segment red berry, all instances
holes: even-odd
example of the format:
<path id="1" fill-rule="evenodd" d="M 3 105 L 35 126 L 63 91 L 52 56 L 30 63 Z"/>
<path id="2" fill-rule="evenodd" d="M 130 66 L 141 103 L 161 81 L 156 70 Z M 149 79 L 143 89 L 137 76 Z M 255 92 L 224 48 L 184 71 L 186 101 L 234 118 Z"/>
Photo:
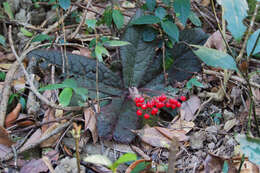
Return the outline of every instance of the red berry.
<path id="1" fill-rule="evenodd" d="M 144 118 L 147 119 L 149 119 L 150 115 L 146 113 L 145 115 L 144 113 Z"/>
<path id="2" fill-rule="evenodd" d="M 181 107 L 181 103 L 179 102 L 177 102 L 176 106 L 179 107 Z"/>
<path id="3" fill-rule="evenodd" d="M 175 103 L 174 105 L 173 103 L 171 106 L 172 109 L 175 109 L 176 107 Z"/>
<path id="4" fill-rule="evenodd" d="M 143 104 L 139 102 L 137 102 L 136 105 L 137 107 L 141 107 Z"/>
<path id="5" fill-rule="evenodd" d="M 185 96 L 181 96 L 180 99 L 182 101 L 186 101 L 186 97 Z"/>
<path id="6" fill-rule="evenodd" d="M 159 96 L 159 101 L 163 101 L 162 102 L 166 100 L 168 98 L 164 95 L 166 94 L 161 94 L 163 95 Z"/>
<path id="7" fill-rule="evenodd" d="M 162 102 L 159 102 L 158 104 L 159 108 L 161 108 L 165 106 L 166 105 Z"/>
<path id="8" fill-rule="evenodd" d="M 152 108 L 151 114 L 154 115 L 158 113 L 158 109 L 156 108 Z"/>
<path id="9" fill-rule="evenodd" d="M 155 106 L 156 104 L 155 100 L 152 99 L 150 102 L 151 103 L 151 107 Z"/>
<path id="10" fill-rule="evenodd" d="M 178 101 L 176 99 L 170 98 L 169 101 L 171 104 L 177 104 Z"/>
<path id="11" fill-rule="evenodd" d="M 148 101 L 146 104 L 147 107 L 150 108 L 152 107 L 151 103 Z"/>
<path id="12" fill-rule="evenodd" d="M 165 105 L 167 108 L 171 107 L 171 104 L 168 102 L 167 101 Z"/>
<path id="13" fill-rule="evenodd" d="M 142 114 L 142 112 L 139 108 L 136 113 L 137 115 L 141 116 Z"/>
<path id="14" fill-rule="evenodd" d="M 137 97 L 136 97 L 134 101 L 136 102 L 134 103 L 138 103 L 140 99 Z"/>
<path id="15" fill-rule="evenodd" d="M 142 97 L 140 97 L 139 100 L 140 103 L 143 103 L 144 102 L 144 98 Z"/>
<path id="16" fill-rule="evenodd" d="M 146 109 L 147 107 L 146 103 L 145 105 L 144 103 L 141 107 L 142 109 Z"/>

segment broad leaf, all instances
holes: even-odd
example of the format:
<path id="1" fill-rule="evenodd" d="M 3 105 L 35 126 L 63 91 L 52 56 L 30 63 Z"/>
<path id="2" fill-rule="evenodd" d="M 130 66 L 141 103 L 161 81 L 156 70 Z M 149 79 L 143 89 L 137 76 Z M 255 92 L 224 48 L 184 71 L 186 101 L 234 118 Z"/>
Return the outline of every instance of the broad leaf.
<path id="1" fill-rule="evenodd" d="M 6 46 L 5 37 L 0 34 L 0 44 L 3 44 L 1 45 Z"/>
<path id="2" fill-rule="evenodd" d="M 191 79 L 187 82 L 186 87 L 188 89 L 190 89 L 194 86 L 201 87 L 199 88 L 204 88 L 204 85 L 197 80 L 197 78 L 193 78 Z"/>
<path id="3" fill-rule="evenodd" d="M 131 44 L 129 42 L 116 40 L 110 40 L 112 41 L 108 41 L 104 42 L 104 45 L 114 47 L 116 47 L 128 45 Z"/>
<path id="4" fill-rule="evenodd" d="M 132 153 L 127 153 L 123 155 L 119 158 L 119 159 L 114 162 L 111 167 L 112 169 L 113 170 L 119 166 L 121 164 L 128 162 L 137 160 L 137 158 L 136 154 Z"/>
<path id="5" fill-rule="evenodd" d="M 157 9 L 156 7 L 155 14 L 155 15 L 161 19 L 161 20 L 167 15 L 167 11 L 163 8 L 162 7 L 158 7 Z"/>
<path id="6" fill-rule="evenodd" d="M 112 17 L 112 9 L 111 8 L 107 8 L 104 12 L 103 15 L 105 24 L 109 27 L 111 26 L 113 18 Z"/>
<path id="7" fill-rule="evenodd" d="M 146 0 L 146 5 L 148 9 L 148 10 L 153 11 L 156 5 L 156 0 Z"/>
<path id="8" fill-rule="evenodd" d="M 88 94 L 88 89 L 81 87 L 79 88 L 73 88 L 73 90 L 76 94 L 80 95 L 83 101 L 87 101 L 86 100 L 88 97 L 87 98 Z"/>
<path id="9" fill-rule="evenodd" d="M 108 53 L 107 49 L 102 46 L 98 45 L 96 45 L 95 50 L 95 54 L 99 62 L 102 62 L 103 60 L 102 56 L 103 54 L 109 56 L 109 51 Z"/>
<path id="10" fill-rule="evenodd" d="M 142 34 L 143 41 L 147 42 L 151 42 L 151 41 L 155 40 L 158 33 L 156 30 L 151 27 L 146 27 L 146 30 L 145 28 Z"/>
<path id="11" fill-rule="evenodd" d="M 61 84 L 50 84 L 46 86 L 39 89 L 39 91 L 43 91 L 50 90 L 60 89 L 65 87 L 65 85 Z"/>
<path id="12" fill-rule="evenodd" d="M 221 0 L 220 2 L 224 9 L 224 18 L 227 22 L 228 23 L 227 27 L 228 29 L 231 33 L 233 37 L 237 40 L 241 40 L 245 31 L 246 31 L 246 27 L 243 23 L 244 18 L 248 17 L 247 16 L 248 5 L 246 0 Z"/>
<path id="13" fill-rule="evenodd" d="M 175 12 L 178 17 L 183 25 L 185 26 L 186 24 L 186 22 L 188 18 L 190 15 L 190 0 L 174 0 L 173 5 Z"/>
<path id="14" fill-rule="evenodd" d="M 27 29 L 23 27 L 21 28 L 20 29 L 20 30 L 24 36 L 31 37 L 33 36 L 33 33 L 27 30 Z"/>
<path id="15" fill-rule="evenodd" d="M 66 10 L 70 7 L 71 3 L 71 0 L 59 0 L 59 3 L 60 7 L 64 9 L 65 10 Z"/>
<path id="16" fill-rule="evenodd" d="M 198 27 L 202 27 L 200 26 L 202 25 L 200 20 L 198 16 L 193 12 L 191 12 L 189 16 L 190 21 L 196 26 Z"/>
<path id="17" fill-rule="evenodd" d="M 256 42 L 257 38 L 260 33 L 260 29 L 259 29 L 253 33 L 248 40 L 247 45 L 247 49 L 246 47 L 248 57 L 249 55 L 253 49 L 255 44 L 256 46 L 253 53 L 252 54 L 252 55 L 256 55 L 256 54 L 260 53 L 260 38 L 257 43 L 257 45 L 256 43 Z"/>
<path id="18" fill-rule="evenodd" d="M 73 88 L 77 88 L 77 81 L 73 79 L 66 79 L 61 83 L 66 87 Z"/>
<path id="19" fill-rule="evenodd" d="M 86 23 L 89 28 L 95 29 L 97 21 L 96 19 L 86 19 L 85 23 Z"/>
<path id="20" fill-rule="evenodd" d="M 219 67 L 223 69 L 237 70 L 236 63 L 232 56 L 223 52 L 219 51 L 218 50 L 205 47 L 202 46 L 192 45 L 193 46 L 199 49 L 197 50 L 192 51 L 205 63 L 210 66 L 217 67 Z"/>
<path id="21" fill-rule="evenodd" d="M 260 165 L 260 140 L 259 138 L 255 138 L 247 137 L 247 136 L 243 134 L 239 134 L 234 138 L 240 143 L 240 147 L 243 153 L 248 157 L 250 161 L 258 165 Z"/>
<path id="22" fill-rule="evenodd" d="M 163 29 L 166 33 L 168 35 L 177 41 L 179 41 L 179 31 L 176 25 L 177 24 L 172 23 L 174 22 L 168 21 L 165 21 L 161 22 L 161 25 Z"/>
<path id="23" fill-rule="evenodd" d="M 8 15 L 9 19 L 13 20 L 14 18 L 14 16 L 11 8 L 8 2 L 3 2 L 4 10 L 7 15 Z"/>
<path id="24" fill-rule="evenodd" d="M 142 16 L 132 21 L 131 23 L 135 25 L 151 24 L 155 24 L 160 22 L 160 18 L 157 17 L 152 15 L 144 15 L 146 16 Z"/>
<path id="25" fill-rule="evenodd" d="M 121 29 L 123 27 L 124 23 L 124 17 L 120 11 L 119 10 L 115 10 L 115 8 L 112 12 L 112 17 L 115 24 L 118 29 Z"/>
<path id="26" fill-rule="evenodd" d="M 50 36 L 45 34 L 40 34 L 36 36 L 32 39 L 32 42 L 39 42 L 47 40 L 50 41 L 54 38 Z"/>
<path id="27" fill-rule="evenodd" d="M 64 88 L 60 94 L 59 97 L 59 103 L 63 106 L 68 106 L 70 103 L 73 92 L 72 88 Z"/>

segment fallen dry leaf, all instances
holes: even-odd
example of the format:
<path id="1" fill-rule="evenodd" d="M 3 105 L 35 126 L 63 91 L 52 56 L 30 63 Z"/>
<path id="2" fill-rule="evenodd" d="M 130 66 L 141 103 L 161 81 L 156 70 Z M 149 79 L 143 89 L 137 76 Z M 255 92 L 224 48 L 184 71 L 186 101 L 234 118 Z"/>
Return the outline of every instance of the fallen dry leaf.
<path id="1" fill-rule="evenodd" d="M 245 160 L 241 168 L 241 169 L 240 173 L 259 173 L 260 169 L 259 171 L 259 167 L 255 164 L 247 160 Z M 237 160 L 239 161 L 236 161 L 233 163 L 238 170 L 241 162 L 241 161 L 242 160 Z"/>
<path id="2" fill-rule="evenodd" d="M 142 172 L 147 170 L 148 172 L 150 170 L 151 166 L 152 166 L 151 161 L 148 161 L 144 159 L 139 159 L 141 160 L 137 160 L 132 163 L 126 170 L 125 173 L 129 173 L 133 172 L 133 171 L 139 164 L 144 163 L 146 164 L 144 165 L 148 164 L 147 165 L 146 167 L 143 168 L 146 168 L 139 171 L 143 171 Z"/>
<path id="3" fill-rule="evenodd" d="M 187 121 L 179 119 L 180 120 L 174 120 L 176 121 L 172 122 L 173 124 L 168 128 L 170 129 L 177 130 L 181 130 L 185 131 L 185 135 L 186 134 L 191 130 L 192 130 L 192 128 L 196 125 L 191 121 Z"/>
<path id="4" fill-rule="evenodd" d="M 219 33 L 219 29 L 218 31 L 214 32 L 208 39 L 205 44 L 206 47 L 210 48 L 214 48 L 218 50 L 223 51 L 225 50 L 225 45 L 220 32 Z"/>
<path id="5" fill-rule="evenodd" d="M 79 47 L 78 49 L 80 50 L 75 50 L 71 52 L 74 54 L 81 55 L 87 57 L 91 57 L 91 52 L 88 48 L 84 47 Z"/>
<path id="6" fill-rule="evenodd" d="M 89 108 L 84 109 L 85 126 L 85 128 L 84 130 L 90 130 L 90 131 L 92 135 L 93 143 L 95 144 L 97 142 L 98 138 L 96 123 L 96 118 L 95 113 L 91 107 Z"/>
<path id="7" fill-rule="evenodd" d="M 25 87 L 26 82 L 24 77 L 19 78 L 18 80 L 14 80 L 12 84 L 12 86 L 16 89 L 14 90 L 19 91 L 26 88 Z"/>
<path id="8" fill-rule="evenodd" d="M 0 52 L 0 62 L 4 61 L 5 60 L 12 61 L 16 60 L 16 59 L 13 53 L 3 54 L 5 53 Z"/>
<path id="9" fill-rule="evenodd" d="M 200 104 L 200 99 L 196 96 L 191 96 L 190 99 L 183 103 L 182 104 L 181 109 L 180 107 L 180 111 L 181 119 L 183 120 L 190 121 L 192 120 L 195 113 L 200 106 L 201 102 Z"/>
<path id="10" fill-rule="evenodd" d="M 171 141 L 174 137 L 175 138 L 179 141 L 186 141 L 190 138 L 184 134 L 186 134 L 187 133 L 183 130 L 172 130 L 167 128 L 159 127 L 153 127 L 166 137 L 170 139 Z"/>
<path id="11" fill-rule="evenodd" d="M 0 159 L 4 159 L 5 158 L 7 154 L 11 153 L 12 151 L 11 147 L 7 147 L 6 145 L 0 144 Z"/>
<path id="12" fill-rule="evenodd" d="M 224 128 L 225 131 L 228 132 L 237 124 L 239 123 L 237 122 L 236 118 L 233 119 L 229 120 L 225 123 Z"/>
<path id="13" fill-rule="evenodd" d="M 41 139 L 41 133 L 42 135 L 41 129 L 37 129 L 30 137 L 21 148 L 21 150 L 23 150 L 29 146 L 34 144 L 39 141 L 40 137 Z"/>
<path id="14" fill-rule="evenodd" d="M 5 123 L 5 127 L 9 127 L 13 125 L 13 123 L 18 117 L 22 107 L 21 103 L 18 103 L 15 108 L 14 108 L 12 112 L 11 112 L 6 116 Z"/>
<path id="15" fill-rule="evenodd" d="M 45 112 L 44 117 L 42 121 L 42 122 L 46 122 L 50 121 L 55 120 L 55 110 L 52 108 L 48 108 Z M 43 134 L 49 127 L 52 127 L 50 126 L 54 123 L 48 123 L 50 124 L 46 124 L 41 127 L 42 131 Z"/>
<path id="16" fill-rule="evenodd" d="M 2 144 L 9 147 L 13 144 L 15 143 L 9 139 L 9 133 L 8 132 L 4 127 L 0 126 L 0 144 Z"/>
<path id="17" fill-rule="evenodd" d="M 42 142 L 40 146 L 43 148 L 48 147 L 52 147 L 57 141 L 57 140 L 61 134 L 62 133 L 58 133 L 58 134 L 52 136 L 48 139 L 43 142 Z M 60 123 L 55 123 L 51 125 L 46 131 L 42 133 L 41 137 L 44 136 L 48 135 L 50 133 L 54 130 L 59 127 Z"/>
<path id="18" fill-rule="evenodd" d="M 0 69 L 7 70 L 9 70 L 10 66 L 11 68 L 12 63 L 1 63 L 0 65 Z"/>

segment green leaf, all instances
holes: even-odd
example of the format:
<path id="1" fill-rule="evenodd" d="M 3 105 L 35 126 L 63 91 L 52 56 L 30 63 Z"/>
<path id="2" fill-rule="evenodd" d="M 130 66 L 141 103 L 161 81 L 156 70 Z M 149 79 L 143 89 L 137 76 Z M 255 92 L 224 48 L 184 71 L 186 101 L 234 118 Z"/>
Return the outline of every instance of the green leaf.
<path id="1" fill-rule="evenodd" d="M 171 4 L 171 0 L 162 0 L 165 5 L 169 6 Z"/>
<path id="2" fill-rule="evenodd" d="M 107 8 L 104 12 L 103 14 L 104 20 L 107 26 L 110 27 L 112 23 L 113 18 L 112 17 L 112 9 L 111 8 Z"/>
<path id="3" fill-rule="evenodd" d="M 0 44 L 3 44 L 1 45 L 6 46 L 5 37 L 0 34 Z"/>
<path id="4" fill-rule="evenodd" d="M 152 41 L 156 38 L 157 32 L 156 30 L 150 27 L 148 27 L 143 31 L 142 38 L 143 36 L 143 41 L 147 42 L 151 42 Z"/>
<path id="5" fill-rule="evenodd" d="M 59 0 L 59 3 L 60 7 L 64 9 L 65 10 L 66 10 L 70 8 L 71 2 L 70 0 Z"/>
<path id="6" fill-rule="evenodd" d="M 109 56 L 109 51 L 108 53 L 107 49 L 102 46 L 96 45 L 95 48 L 95 54 L 99 62 L 103 62 L 102 54 L 103 55 L 104 54 L 108 56 Z"/>
<path id="7" fill-rule="evenodd" d="M 146 0 L 146 5 L 149 11 L 153 11 L 156 5 L 156 0 Z"/>
<path id="8" fill-rule="evenodd" d="M 39 89 L 39 93 L 40 92 L 48 90 L 53 90 L 63 88 L 66 86 L 63 84 L 50 84 L 46 86 Z"/>
<path id="9" fill-rule="evenodd" d="M 248 40 L 247 45 L 247 49 L 246 47 L 247 53 L 248 57 L 249 55 L 253 49 L 254 46 L 256 42 L 257 38 L 260 33 L 260 29 L 257 30 L 252 34 Z M 256 54 L 260 53 L 260 39 L 259 39 L 255 48 L 254 53 L 253 51 L 252 55 L 256 55 Z"/>
<path id="10" fill-rule="evenodd" d="M 186 22 L 188 18 L 190 15 L 190 0 L 174 0 L 173 5 L 174 9 L 176 14 L 179 14 L 178 17 L 181 22 L 185 27 L 186 23 Z"/>
<path id="11" fill-rule="evenodd" d="M 229 169 L 228 163 L 225 159 L 222 170 L 223 173 L 228 173 L 228 167 Z"/>
<path id="12" fill-rule="evenodd" d="M 63 106 L 68 106 L 70 103 L 73 92 L 72 88 L 64 88 L 60 94 L 59 97 L 59 103 Z"/>
<path id="13" fill-rule="evenodd" d="M 174 22 L 168 21 L 163 21 L 162 20 L 161 25 L 166 34 L 168 35 L 177 41 L 179 41 L 179 31 L 176 25 L 177 24 L 172 23 Z"/>
<path id="14" fill-rule="evenodd" d="M 204 85 L 197 80 L 197 78 L 193 78 L 191 79 L 187 82 L 186 87 L 188 89 L 190 89 L 194 86 L 202 88 L 204 88 Z"/>
<path id="15" fill-rule="evenodd" d="M 199 49 L 197 50 L 193 50 L 194 53 L 205 63 L 210 66 L 217 67 L 219 67 L 223 69 L 237 70 L 236 63 L 232 57 L 232 56 L 223 52 L 219 51 L 218 50 L 205 47 L 202 46 L 192 45 L 190 45 Z"/>
<path id="16" fill-rule="evenodd" d="M 155 24 L 160 22 L 160 18 L 157 17 L 152 15 L 144 15 L 146 16 L 142 16 L 138 18 L 131 22 L 132 24 L 136 25 L 151 24 Z"/>
<path id="17" fill-rule="evenodd" d="M 128 162 L 137 160 L 137 158 L 136 154 L 132 153 L 127 153 L 123 155 L 119 158 L 119 159 L 114 162 L 111 167 L 112 169 L 113 170 L 114 170 L 121 164 Z"/>
<path id="18" fill-rule="evenodd" d="M 240 144 L 240 148 L 245 155 L 246 156 L 248 157 L 250 161 L 258 165 L 260 165 L 260 139 L 258 138 L 254 138 L 248 137 L 244 134 L 239 134 L 235 136 L 235 138 Z"/>
<path id="19" fill-rule="evenodd" d="M 23 27 L 21 28 L 20 29 L 20 30 L 23 34 L 24 36 L 31 37 L 33 36 L 33 33 L 32 33 Z"/>
<path id="20" fill-rule="evenodd" d="M 8 2 L 4 2 L 3 4 L 5 13 L 8 15 L 9 19 L 13 20 L 14 18 L 14 16 L 10 6 Z"/>
<path id="21" fill-rule="evenodd" d="M 104 42 L 104 45 L 113 47 L 117 47 L 122 46 L 129 45 L 130 43 L 126 41 L 112 40 L 110 41 L 108 41 Z"/>
<path id="22" fill-rule="evenodd" d="M 87 157 L 83 159 L 85 162 L 96 164 L 103 165 L 109 167 L 113 164 L 112 163 L 107 157 L 103 155 L 98 155 L 98 154 L 96 155 L 92 155 Z"/>
<path id="23" fill-rule="evenodd" d="M 159 17 L 161 20 L 167 15 L 167 14 L 166 10 L 162 7 L 157 7 L 159 8 L 156 8 L 155 12 L 155 16 Z"/>
<path id="24" fill-rule="evenodd" d="M 24 97 L 20 97 L 19 99 L 19 103 L 21 103 L 22 107 L 22 109 L 25 109 L 26 107 L 26 101 Z"/>
<path id="25" fill-rule="evenodd" d="M 53 37 L 49 37 L 51 36 L 44 34 L 40 34 L 36 36 L 32 39 L 32 42 L 41 42 L 46 40 L 51 41 L 52 41 Z"/>
<path id="26" fill-rule="evenodd" d="M 66 87 L 73 88 L 77 88 L 77 83 L 75 79 L 69 78 L 70 79 L 65 79 L 62 83 L 63 86 Z"/>
<path id="27" fill-rule="evenodd" d="M 85 100 L 89 97 L 87 97 L 88 91 L 88 89 L 80 87 L 78 88 L 73 88 L 73 90 L 76 94 L 80 95 L 83 101 L 87 101 Z"/>
<path id="28" fill-rule="evenodd" d="M 86 19 L 85 23 L 86 23 L 89 28 L 95 29 L 97 21 L 96 19 Z"/>
<path id="29" fill-rule="evenodd" d="M 112 17 L 115 24 L 118 29 L 121 29 L 123 27 L 124 23 L 124 17 L 121 12 L 122 11 L 117 10 L 113 10 L 112 13 Z"/>
<path id="30" fill-rule="evenodd" d="M 246 31 L 246 27 L 243 23 L 244 18 L 248 17 L 247 16 L 248 5 L 246 0 L 234 0 L 236 1 L 230 0 L 221 0 L 220 2 L 224 9 L 224 18 L 227 22 L 228 23 L 227 27 L 228 29 L 231 33 L 234 38 L 239 41 L 240 40 L 241 40 L 245 31 Z"/>
<path id="31" fill-rule="evenodd" d="M 189 16 L 190 21 L 196 26 L 198 27 L 202 27 L 200 26 L 202 25 L 200 20 L 198 16 L 197 18 L 197 15 L 193 12 L 191 12 Z"/>

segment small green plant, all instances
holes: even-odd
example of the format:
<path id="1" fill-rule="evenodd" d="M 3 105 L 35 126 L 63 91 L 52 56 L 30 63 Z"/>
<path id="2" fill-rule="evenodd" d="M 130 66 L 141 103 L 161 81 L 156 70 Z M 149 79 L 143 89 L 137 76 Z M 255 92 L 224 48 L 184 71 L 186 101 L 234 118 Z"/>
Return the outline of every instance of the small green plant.
<path id="1" fill-rule="evenodd" d="M 39 91 L 51 90 L 58 89 L 63 89 L 59 95 L 59 103 L 63 106 L 68 106 L 70 103 L 73 93 L 74 93 L 80 96 L 82 98 L 80 99 L 78 104 L 80 105 L 85 102 L 87 98 L 88 90 L 85 88 L 79 87 L 77 86 L 77 82 L 73 79 L 67 79 L 62 82 L 63 83 L 57 84 L 50 84 L 46 86 L 39 89 Z"/>
<path id="2" fill-rule="evenodd" d="M 18 93 L 14 93 L 10 95 L 8 102 L 9 105 L 13 103 L 14 99 L 15 100 L 20 103 L 21 103 L 22 107 L 22 109 L 25 109 L 26 105 L 26 101 L 24 97 L 23 97 L 21 93 L 24 91 L 19 91 Z"/>
<path id="3" fill-rule="evenodd" d="M 100 164 L 106 166 L 111 169 L 113 173 L 116 173 L 117 167 L 121 164 L 137 160 L 137 158 L 136 154 L 132 153 L 127 153 L 123 155 L 113 163 L 112 163 L 110 159 L 105 156 L 101 155 L 92 155 L 85 158 L 84 159 L 85 162 L 87 162 L 95 164 Z"/>
<path id="4" fill-rule="evenodd" d="M 187 82 L 186 87 L 186 88 L 190 90 L 190 88 L 191 90 L 193 86 L 200 87 L 200 88 L 204 88 L 204 85 L 200 82 L 196 79 L 198 78 L 192 78 Z"/>
<path id="5" fill-rule="evenodd" d="M 0 81 L 4 81 L 6 77 L 6 73 L 1 71 L 0 74 Z"/>

